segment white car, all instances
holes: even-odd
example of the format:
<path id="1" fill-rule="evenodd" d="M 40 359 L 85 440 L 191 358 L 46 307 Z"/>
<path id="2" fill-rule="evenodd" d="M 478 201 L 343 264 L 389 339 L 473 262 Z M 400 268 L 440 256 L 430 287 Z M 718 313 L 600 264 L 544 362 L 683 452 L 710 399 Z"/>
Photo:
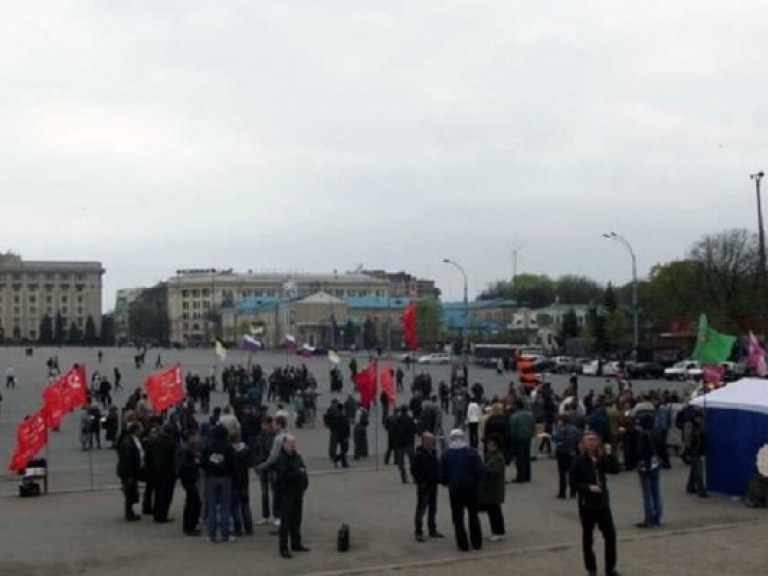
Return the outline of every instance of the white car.
<path id="1" fill-rule="evenodd" d="M 609 377 L 615 376 L 620 372 L 619 363 L 614 361 L 603 364 L 602 369 L 602 376 Z M 597 376 L 599 360 L 594 360 L 583 365 L 583 370 L 582 374 L 586 376 Z"/>
<path id="2" fill-rule="evenodd" d="M 664 370 L 664 376 L 666 380 L 687 380 L 692 379 L 694 380 L 702 378 L 703 371 L 700 362 L 691 360 L 687 360 L 676 363 L 671 367 Z"/>
<path id="3" fill-rule="evenodd" d="M 451 362 L 451 355 L 446 353 L 432 353 L 418 358 L 418 364 L 431 364 L 429 365 L 450 364 Z"/>

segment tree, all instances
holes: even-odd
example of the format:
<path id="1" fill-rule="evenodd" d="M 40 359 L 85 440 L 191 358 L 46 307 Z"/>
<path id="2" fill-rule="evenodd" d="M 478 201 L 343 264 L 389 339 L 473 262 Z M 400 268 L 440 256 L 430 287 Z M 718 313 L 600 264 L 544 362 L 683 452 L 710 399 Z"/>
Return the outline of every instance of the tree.
<path id="1" fill-rule="evenodd" d="M 378 344 L 378 340 L 376 326 L 373 320 L 369 316 L 365 321 L 363 327 L 363 345 L 365 349 L 370 350 L 376 348 Z"/>
<path id="2" fill-rule="evenodd" d="M 618 306 L 615 293 L 611 283 L 609 282 L 604 292 L 603 291 L 602 303 L 608 313 L 612 313 L 616 311 Z"/>
<path id="3" fill-rule="evenodd" d="M 49 314 L 46 313 L 42 319 L 40 323 L 39 334 L 39 343 L 47 345 L 52 344 L 54 340 L 53 327 L 53 322 Z"/>
<path id="4" fill-rule="evenodd" d="M 69 327 L 67 341 L 68 345 L 80 345 L 83 341 L 83 335 L 79 327 L 75 322 L 71 322 Z"/>
<path id="5" fill-rule="evenodd" d="M 515 277 L 514 282 L 504 281 L 498 281 L 490 285 L 478 296 L 478 300 L 488 300 L 498 298 L 514 298 L 522 306 L 533 308 L 539 308 L 547 306 L 553 303 L 555 296 L 555 283 L 546 275 L 522 274 Z"/>
<path id="6" fill-rule="evenodd" d="M 61 345 L 64 343 L 66 336 L 66 329 L 63 317 L 60 312 L 57 312 L 54 323 L 53 342 L 57 345 Z"/>
<path id="7" fill-rule="evenodd" d="M 83 343 L 87 345 L 93 345 L 97 343 L 96 329 L 95 322 L 92 316 L 89 315 L 87 319 L 85 324 L 85 328 L 83 338 Z"/>
<path id="8" fill-rule="evenodd" d="M 101 319 L 100 342 L 105 345 L 109 346 L 114 345 L 115 339 L 115 325 L 113 316 L 110 314 L 104 314 Z"/>
<path id="9" fill-rule="evenodd" d="M 438 300 L 430 298 L 415 300 L 415 325 L 417 338 L 420 344 L 434 344 L 440 340 L 440 329 L 442 318 L 442 305 Z"/>
<path id="10" fill-rule="evenodd" d="M 578 337 L 581 331 L 576 313 L 574 309 L 570 308 L 563 317 L 559 333 L 559 339 L 563 346 L 568 339 Z"/>
<path id="11" fill-rule="evenodd" d="M 572 275 L 564 275 L 555 280 L 555 290 L 558 301 L 562 304 L 578 305 L 593 304 L 599 301 L 603 292 L 602 286 L 599 283 L 584 276 Z"/>

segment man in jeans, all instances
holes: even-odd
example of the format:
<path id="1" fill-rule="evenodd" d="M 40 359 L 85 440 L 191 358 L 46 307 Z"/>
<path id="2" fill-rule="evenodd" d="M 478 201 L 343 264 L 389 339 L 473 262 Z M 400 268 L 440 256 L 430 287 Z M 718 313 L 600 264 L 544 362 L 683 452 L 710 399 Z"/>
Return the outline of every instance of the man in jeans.
<path id="1" fill-rule="evenodd" d="M 706 454 L 706 434 L 703 419 L 703 415 L 701 411 L 697 410 L 693 414 L 690 420 L 684 424 L 683 434 L 686 451 L 690 460 L 690 468 L 687 486 L 687 493 L 696 493 L 701 497 L 708 497 L 704 476 L 704 458 Z"/>
<path id="2" fill-rule="evenodd" d="M 643 500 L 644 514 L 644 520 L 635 525 L 639 528 L 649 528 L 662 525 L 663 508 L 660 489 L 660 472 L 661 460 L 659 456 L 658 437 L 653 429 L 654 423 L 653 415 L 639 415 L 641 429 L 638 438 L 638 471 Z"/>
<path id="3" fill-rule="evenodd" d="M 256 464 L 258 465 L 266 461 L 270 455 L 274 443 L 275 433 L 273 419 L 271 416 L 265 415 L 261 421 L 261 434 L 257 437 Z M 269 524 L 271 520 L 270 507 L 270 492 L 274 503 L 275 495 L 272 474 L 269 470 L 256 471 L 259 476 L 261 491 L 262 519 L 256 524 L 261 525 Z"/>
<path id="4" fill-rule="evenodd" d="M 229 441 L 229 434 L 227 428 L 217 423 L 212 432 L 212 441 L 203 451 L 201 458 L 201 467 L 206 473 L 205 484 L 207 524 L 207 537 L 210 542 L 229 542 L 235 540 L 230 535 L 230 520 L 232 493 L 232 480 L 234 469 L 234 449 Z"/>
<path id="5" fill-rule="evenodd" d="M 445 537 L 436 529 L 437 495 L 439 476 L 439 465 L 435 448 L 436 444 L 435 436 L 426 431 L 422 436 L 422 445 L 416 450 L 416 454 L 412 464 L 411 473 L 417 488 L 417 504 L 415 518 L 415 537 L 418 542 L 424 542 L 423 523 L 425 514 L 427 514 L 427 525 L 430 538 L 441 538 Z"/>
<path id="6" fill-rule="evenodd" d="M 282 451 L 285 436 L 286 436 L 287 421 L 285 417 L 277 415 L 274 419 L 275 434 L 270 452 L 266 459 L 255 468 L 258 473 L 267 472 L 274 474 L 275 465 Z M 272 487 L 275 495 L 273 503 L 273 527 L 271 531 L 272 534 L 277 534 L 281 523 L 280 504 L 280 494 L 273 483 Z"/>

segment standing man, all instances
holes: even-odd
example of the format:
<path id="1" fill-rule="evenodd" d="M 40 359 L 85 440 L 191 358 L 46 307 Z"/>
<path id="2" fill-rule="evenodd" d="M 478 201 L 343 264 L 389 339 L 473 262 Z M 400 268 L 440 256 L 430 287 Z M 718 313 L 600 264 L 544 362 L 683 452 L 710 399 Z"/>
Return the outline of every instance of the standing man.
<path id="1" fill-rule="evenodd" d="M 198 524 L 202 507 L 202 503 L 198 489 L 199 471 L 199 460 L 197 431 L 189 428 L 185 433 L 184 441 L 175 454 L 175 470 L 185 492 L 185 498 L 183 512 L 183 533 L 188 536 L 197 537 L 201 535 Z"/>
<path id="2" fill-rule="evenodd" d="M 606 463 L 605 458 L 610 455 L 610 446 L 606 446 L 605 453 L 599 436 L 594 432 L 588 431 L 584 434 L 582 453 L 575 459 L 570 471 L 571 488 L 578 493 L 578 506 L 582 529 L 582 544 L 584 563 L 589 576 L 597 576 L 597 564 L 593 548 L 593 538 L 595 525 L 601 530 L 605 543 L 605 562 L 606 576 L 620 576 L 615 568 L 617 560 L 616 532 L 611 511 L 605 468 Z"/>
<path id="3" fill-rule="evenodd" d="M 12 388 L 15 389 L 16 382 L 15 377 L 15 367 L 11 365 L 6 369 L 6 389 Z"/>
<path id="4" fill-rule="evenodd" d="M 136 521 L 142 518 L 133 511 L 133 505 L 139 502 L 138 482 L 142 474 L 144 451 L 139 436 L 142 426 L 135 421 L 128 426 L 127 433 L 123 438 L 119 446 L 118 457 L 117 474 L 121 481 L 124 498 L 124 516 L 126 521 Z"/>
<path id="5" fill-rule="evenodd" d="M 256 471 L 260 473 L 264 471 L 268 471 L 274 473 L 276 464 L 281 452 L 285 436 L 286 438 L 287 419 L 283 416 L 276 416 L 273 421 L 274 433 L 274 437 L 269 454 L 263 462 L 256 466 Z M 270 533 L 277 534 L 281 523 L 281 505 L 280 494 L 275 484 L 273 487 L 275 497 L 273 501 L 273 527 Z"/>
<path id="6" fill-rule="evenodd" d="M 206 500 L 207 530 L 207 537 L 210 542 L 229 542 L 233 540 L 230 534 L 230 518 L 232 494 L 232 479 L 234 468 L 234 450 L 229 441 L 227 428 L 218 423 L 213 429 L 211 442 L 204 448 L 201 458 L 201 467 L 205 472 Z M 218 533 L 222 534 L 219 540 Z"/>
<path id="7" fill-rule="evenodd" d="M 690 468 L 687 486 L 687 491 L 689 494 L 696 493 L 701 497 L 708 497 L 704 475 L 704 458 L 706 454 L 706 433 L 703 419 L 703 415 L 700 410 L 696 410 L 692 415 L 690 420 L 684 424 L 683 433 L 685 449 L 690 461 Z"/>
<path id="8" fill-rule="evenodd" d="M 115 391 L 119 390 L 123 390 L 123 387 L 121 385 L 122 374 L 118 367 L 114 367 L 114 387 Z"/>
<path id="9" fill-rule="evenodd" d="M 430 538 L 444 538 L 443 534 L 438 531 L 436 525 L 437 499 L 437 491 L 439 479 L 439 465 L 437 457 L 435 436 L 426 431 L 422 436 L 422 445 L 416 449 L 416 453 L 411 468 L 411 474 L 417 487 L 417 503 L 415 517 L 415 537 L 418 542 L 425 542 L 423 530 L 423 521 L 425 513 L 427 514 L 427 525 Z"/>
<path id="10" fill-rule="evenodd" d="M 535 420 L 532 413 L 525 406 L 525 402 L 521 399 L 516 400 L 516 410 L 510 417 L 510 435 L 515 456 L 516 470 L 516 474 L 515 483 L 526 483 L 531 481 L 531 443 L 535 428 Z"/>
<path id="11" fill-rule="evenodd" d="M 558 418 L 558 424 L 557 429 L 552 438 L 556 446 L 555 452 L 557 461 L 558 473 L 559 480 L 557 498 L 562 499 L 566 498 L 567 475 L 574 460 L 578 453 L 578 447 L 581 440 L 581 432 L 574 425 L 570 423 L 569 417 L 565 414 L 561 414 Z M 575 492 L 571 490 L 571 497 L 575 496 Z"/>
<path id="12" fill-rule="evenodd" d="M 304 493 L 308 486 L 308 475 L 303 459 L 296 451 L 296 439 L 291 435 L 284 435 L 282 449 L 275 465 L 276 479 L 276 488 L 279 493 L 281 521 L 279 533 L 279 543 L 280 555 L 284 558 L 292 558 L 292 552 L 307 552 L 310 550 L 302 544 L 301 529 Z M 290 537 L 290 550 L 288 546 L 289 537 Z"/>
<path id="13" fill-rule="evenodd" d="M 168 516 L 172 501 L 175 482 L 175 473 L 174 466 L 177 447 L 174 437 L 175 432 L 172 424 L 165 424 L 159 435 L 147 444 L 147 460 L 152 463 L 152 470 L 147 470 L 154 480 L 155 496 L 153 511 L 154 523 L 166 523 L 172 521 Z"/>
<path id="14" fill-rule="evenodd" d="M 406 455 L 411 468 L 413 467 L 416 426 L 412 418 L 409 416 L 407 407 L 403 404 L 400 408 L 392 424 L 391 444 L 394 454 L 395 463 L 398 467 L 402 483 L 407 484 L 408 482 L 405 464 Z"/>
<path id="15" fill-rule="evenodd" d="M 468 446 L 462 430 L 455 429 L 450 432 L 450 446 L 442 456 L 440 464 L 440 483 L 448 487 L 451 510 L 457 546 L 462 551 L 469 551 L 470 541 L 473 549 L 478 550 L 482 549 L 482 533 L 478 513 L 478 498 L 479 488 L 484 472 L 484 466 L 477 450 Z M 468 515 L 469 533 L 469 539 L 464 522 L 464 515 L 465 509 Z"/>
<path id="16" fill-rule="evenodd" d="M 363 459 L 367 459 L 369 455 L 367 430 L 369 423 L 368 409 L 360 405 L 355 416 L 354 427 L 354 433 L 353 437 L 354 443 L 353 460 Z"/>
<path id="17" fill-rule="evenodd" d="M 477 450 L 479 443 L 479 429 L 482 411 L 477 401 L 473 399 L 469 404 L 467 410 L 467 419 L 469 434 L 469 439 L 470 445 Z"/>
<path id="18" fill-rule="evenodd" d="M 663 510 L 660 488 L 660 475 L 661 459 L 659 455 L 658 438 L 653 429 L 654 423 L 653 414 L 644 414 L 639 417 L 640 429 L 638 439 L 638 464 L 637 469 L 641 488 L 644 512 L 644 520 L 635 525 L 639 528 L 649 528 L 661 525 Z"/>
<path id="19" fill-rule="evenodd" d="M 263 415 L 261 422 L 261 432 L 257 439 L 255 462 L 257 466 L 267 460 L 269 456 L 274 442 L 275 434 L 272 417 L 268 415 Z M 270 493 L 273 500 L 275 499 L 273 473 L 269 470 L 260 470 L 256 469 L 260 482 L 262 510 L 262 519 L 256 523 L 262 525 L 269 524 L 271 520 L 270 509 Z"/>

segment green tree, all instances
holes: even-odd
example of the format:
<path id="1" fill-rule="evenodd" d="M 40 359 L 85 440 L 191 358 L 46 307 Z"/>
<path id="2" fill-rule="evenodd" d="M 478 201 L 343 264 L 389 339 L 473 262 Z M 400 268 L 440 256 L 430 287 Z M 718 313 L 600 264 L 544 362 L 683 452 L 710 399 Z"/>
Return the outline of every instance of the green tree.
<path id="1" fill-rule="evenodd" d="M 570 308 L 563 317 L 558 336 L 561 343 L 564 345 L 569 338 L 574 338 L 579 336 L 581 331 L 576 313 L 574 309 Z"/>
<path id="2" fill-rule="evenodd" d="M 593 304 L 599 301 L 602 295 L 603 291 L 602 287 L 599 283 L 584 276 L 572 275 L 564 275 L 555 280 L 555 292 L 561 304 L 580 305 Z"/>
<path id="3" fill-rule="evenodd" d="M 65 342 L 66 336 L 66 330 L 65 323 L 63 317 L 60 312 L 57 312 L 54 323 L 53 342 L 57 345 L 61 345 Z"/>
<path id="4" fill-rule="evenodd" d="M 369 316 L 365 321 L 363 327 L 363 345 L 365 349 L 370 350 L 376 348 L 378 345 L 378 339 L 377 334 L 376 325 L 372 319 Z"/>
<path id="5" fill-rule="evenodd" d="M 39 334 L 39 343 L 43 344 L 48 345 L 52 344 L 54 340 L 53 327 L 53 321 L 49 314 L 45 314 L 40 323 Z"/>
<path id="6" fill-rule="evenodd" d="M 616 311 L 618 306 L 615 292 L 611 283 L 609 282 L 603 294 L 602 303 L 608 313 L 612 313 Z"/>
<path id="7" fill-rule="evenodd" d="M 92 316 L 89 315 L 87 319 L 85 324 L 85 328 L 83 338 L 83 343 L 87 345 L 93 345 L 97 343 L 96 329 L 95 322 Z"/>
<path id="8" fill-rule="evenodd" d="M 620 351 L 625 349 L 631 345 L 630 325 L 625 314 L 620 311 L 613 311 L 606 314 L 604 318 L 604 350 L 613 351 Z"/>
<path id="9" fill-rule="evenodd" d="M 79 327 L 75 322 L 71 322 L 69 327 L 67 340 L 67 344 L 72 345 L 80 345 L 83 341 L 83 336 L 82 332 Z"/>
<path id="10" fill-rule="evenodd" d="M 115 339 L 115 324 L 113 316 L 110 314 L 104 314 L 101 319 L 100 342 L 104 345 L 109 346 L 114 345 Z"/>
<path id="11" fill-rule="evenodd" d="M 440 330 L 442 318 L 442 306 L 439 300 L 427 298 L 416 300 L 415 305 L 415 324 L 417 339 L 421 345 L 431 345 L 437 343 L 440 339 Z M 471 321 L 468 326 L 471 328 Z"/>

